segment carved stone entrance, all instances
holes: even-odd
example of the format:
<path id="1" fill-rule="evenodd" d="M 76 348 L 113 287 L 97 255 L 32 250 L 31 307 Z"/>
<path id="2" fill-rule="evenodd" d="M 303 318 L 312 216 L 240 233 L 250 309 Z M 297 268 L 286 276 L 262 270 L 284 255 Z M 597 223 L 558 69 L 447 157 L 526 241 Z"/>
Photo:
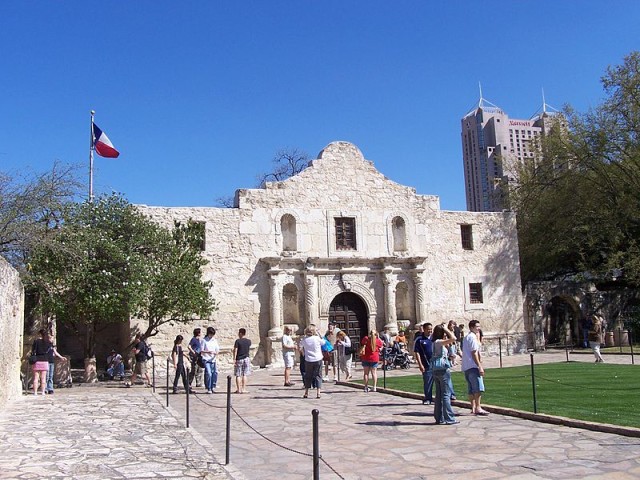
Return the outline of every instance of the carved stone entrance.
<path id="1" fill-rule="evenodd" d="M 345 331 L 350 338 L 353 347 L 357 349 L 361 338 L 367 334 L 368 322 L 369 316 L 366 305 L 362 299 L 356 294 L 349 292 L 345 292 L 337 295 L 332 301 L 329 308 L 329 322 L 335 322 L 337 327 Z"/>

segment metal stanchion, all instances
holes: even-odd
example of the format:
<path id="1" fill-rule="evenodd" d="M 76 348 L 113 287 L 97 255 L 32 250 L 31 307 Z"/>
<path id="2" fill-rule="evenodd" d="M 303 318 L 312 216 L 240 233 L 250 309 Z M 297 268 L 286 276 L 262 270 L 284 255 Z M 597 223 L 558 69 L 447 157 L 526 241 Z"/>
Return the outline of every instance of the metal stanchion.
<path id="1" fill-rule="evenodd" d="M 156 382 L 155 373 L 155 354 L 151 357 L 152 361 L 152 390 L 154 394 L 155 392 L 155 386 Z"/>
<path id="2" fill-rule="evenodd" d="M 500 368 L 503 368 L 502 355 L 502 337 L 499 337 L 499 362 Z"/>
<path id="3" fill-rule="evenodd" d="M 386 381 L 387 363 L 387 358 L 384 352 L 383 355 L 383 388 L 387 389 L 386 388 Z"/>
<path id="4" fill-rule="evenodd" d="M 336 379 L 339 383 L 340 379 L 340 367 L 341 361 L 340 363 L 341 356 L 340 351 L 338 347 L 336 347 L 336 353 L 337 363 L 336 367 L 337 375 Z"/>
<path id="5" fill-rule="evenodd" d="M 618 339 L 620 353 L 624 352 L 623 351 L 622 346 L 622 338 L 623 338 L 622 334 L 623 332 L 621 327 L 617 330 L 619 330 L 619 334 Z"/>
<path id="6" fill-rule="evenodd" d="M 633 332 L 632 328 L 629 328 L 628 331 L 628 336 L 631 354 L 631 358 L 632 364 L 633 366 L 635 364 L 634 360 L 633 343 Z"/>
<path id="7" fill-rule="evenodd" d="M 533 405 L 534 413 L 537 413 L 537 408 L 536 387 L 535 383 L 534 364 L 534 355 L 530 353 L 531 369 L 532 388 L 533 390 Z"/>
<path id="8" fill-rule="evenodd" d="M 169 363 L 170 361 L 168 357 L 167 359 L 166 378 L 166 406 L 169 407 Z"/>
<path id="9" fill-rule="evenodd" d="M 567 343 L 565 337 L 565 350 L 566 358 L 566 362 L 569 362 L 569 352 Z"/>
<path id="10" fill-rule="evenodd" d="M 225 465 L 229 465 L 230 449 L 230 439 L 231 417 L 231 375 L 227 375 L 227 391 L 226 422 L 226 435 L 225 458 Z"/>
<path id="11" fill-rule="evenodd" d="M 320 477 L 319 472 L 319 456 L 320 458 L 319 449 L 319 411 L 316 409 L 312 409 L 312 424 L 313 458 L 313 480 L 319 480 Z"/>
<path id="12" fill-rule="evenodd" d="M 190 393 L 191 387 L 188 381 L 188 375 L 189 371 L 187 370 L 185 365 L 183 363 L 183 372 L 185 376 L 186 382 L 182 382 L 187 384 L 186 391 L 186 428 L 189 428 L 190 424 L 190 419 L 189 415 L 190 411 Z"/>

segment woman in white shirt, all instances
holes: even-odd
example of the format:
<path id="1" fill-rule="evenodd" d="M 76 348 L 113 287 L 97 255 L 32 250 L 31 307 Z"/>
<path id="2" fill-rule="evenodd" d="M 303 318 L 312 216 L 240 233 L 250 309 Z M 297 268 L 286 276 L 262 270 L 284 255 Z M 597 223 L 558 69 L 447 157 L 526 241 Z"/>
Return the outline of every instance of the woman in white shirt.
<path id="1" fill-rule="evenodd" d="M 304 330 L 305 335 L 300 342 L 300 347 L 304 350 L 305 366 L 304 384 L 305 388 L 305 392 L 302 398 L 308 398 L 308 392 L 311 387 L 314 380 L 314 378 L 317 386 L 317 398 L 320 398 L 322 383 L 322 369 L 323 361 L 322 346 L 326 342 L 319 334 L 314 326 L 309 326 Z"/>
<path id="2" fill-rule="evenodd" d="M 338 354 L 338 366 L 340 371 L 345 373 L 345 380 L 347 381 L 352 378 L 351 372 L 352 360 L 352 344 L 350 339 L 342 330 L 337 333 L 337 340 L 336 342 Z"/>

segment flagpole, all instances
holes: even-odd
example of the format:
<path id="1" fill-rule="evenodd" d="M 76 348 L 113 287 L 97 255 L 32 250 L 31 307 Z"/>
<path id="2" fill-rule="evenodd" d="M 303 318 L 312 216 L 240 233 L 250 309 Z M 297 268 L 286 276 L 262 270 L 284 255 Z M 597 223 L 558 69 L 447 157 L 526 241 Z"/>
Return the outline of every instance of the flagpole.
<path id="1" fill-rule="evenodd" d="M 94 141 L 93 127 L 95 111 L 91 110 L 91 117 L 90 140 L 90 151 L 89 164 L 90 162 L 89 169 L 89 201 L 92 202 L 93 200 L 93 163 Z"/>

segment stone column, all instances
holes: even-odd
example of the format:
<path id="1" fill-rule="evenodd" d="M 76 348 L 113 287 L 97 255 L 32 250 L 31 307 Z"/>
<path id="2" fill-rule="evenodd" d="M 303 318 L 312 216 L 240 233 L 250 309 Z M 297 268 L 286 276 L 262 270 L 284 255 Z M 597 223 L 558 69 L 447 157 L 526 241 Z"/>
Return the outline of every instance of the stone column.
<path id="1" fill-rule="evenodd" d="M 424 280 L 422 276 L 422 272 L 418 271 L 419 272 L 415 272 L 413 278 L 415 286 L 415 297 L 416 319 L 416 324 L 418 325 L 426 321 L 427 321 L 426 305 L 425 298 L 425 289 Z"/>
<path id="2" fill-rule="evenodd" d="M 392 332 L 397 331 L 397 324 L 396 307 L 395 296 L 397 280 L 395 276 L 388 272 L 384 274 L 383 281 L 385 285 L 385 327 L 390 328 Z"/>
<path id="3" fill-rule="evenodd" d="M 305 302 L 306 326 L 313 324 L 318 325 L 317 316 L 317 300 L 316 296 L 317 282 L 317 278 L 313 275 L 307 275 L 305 279 Z"/>
<path id="4" fill-rule="evenodd" d="M 270 329 L 268 333 L 269 337 L 281 338 L 283 333 L 282 328 L 282 294 L 279 275 L 280 274 L 276 273 L 270 276 Z"/>

